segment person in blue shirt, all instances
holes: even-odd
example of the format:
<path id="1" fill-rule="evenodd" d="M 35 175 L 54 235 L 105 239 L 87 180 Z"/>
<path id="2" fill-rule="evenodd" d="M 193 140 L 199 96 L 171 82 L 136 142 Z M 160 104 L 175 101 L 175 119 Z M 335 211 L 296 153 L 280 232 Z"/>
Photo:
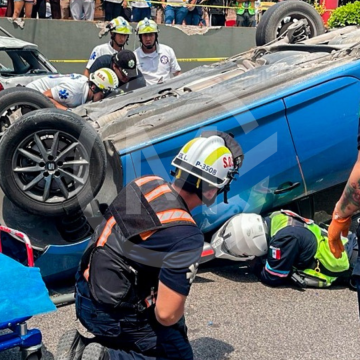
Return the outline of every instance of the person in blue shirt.
<path id="1" fill-rule="evenodd" d="M 162 359 L 193 360 L 193 352 L 188 339 L 184 316 L 185 302 L 196 274 L 205 239 L 190 213 L 196 206 L 213 204 L 218 194 L 223 193 L 225 201 L 232 180 L 242 163 L 243 156 L 241 147 L 231 136 L 218 131 L 209 131 L 185 144 L 171 164 L 175 166 L 174 181 L 170 184 L 157 175 L 144 176 L 132 181 L 123 188 L 105 213 L 105 218 L 96 230 L 82 258 L 76 278 L 76 314 L 83 326 L 96 337 L 89 343 L 76 332 L 72 332 L 73 339 L 65 338 L 72 346 L 57 357 L 64 360 L 78 358 L 85 360 L 110 359 Z"/>

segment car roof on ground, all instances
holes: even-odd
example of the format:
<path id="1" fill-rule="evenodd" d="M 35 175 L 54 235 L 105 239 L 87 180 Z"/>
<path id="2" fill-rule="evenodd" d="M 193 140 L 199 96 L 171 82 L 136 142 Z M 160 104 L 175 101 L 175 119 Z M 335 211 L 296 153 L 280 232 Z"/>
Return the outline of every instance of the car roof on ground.
<path id="1" fill-rule="evenodd" d="M 38 46 L 32 43 L 27 42 L 16 38 L 4 36 L 0 36 L 0 50 L 13 49 L 36 49 L 39 47 Z"/>

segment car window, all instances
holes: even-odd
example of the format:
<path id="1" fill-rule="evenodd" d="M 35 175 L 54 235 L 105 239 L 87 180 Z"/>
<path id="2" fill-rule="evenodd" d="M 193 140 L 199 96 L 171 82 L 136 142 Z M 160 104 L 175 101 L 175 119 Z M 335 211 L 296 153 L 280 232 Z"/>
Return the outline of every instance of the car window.
<path id="1" fill-rule="evenodd" d="M 43 61 L 40 57 L 40 60 L 37 52 L 32 50 L 12 50 L 0 51 L 0 75 L 18 75 L 25 74 L 29 72 L 33 72 L 37 70 L 45 72 L 50 71 L 43 65 Z"/>
<path id="2" fill-rule="evenodd" d="M 13 61 L 12 60 L 6 51 L 0 51 L 0 72 L 10 72 L 14 71 Z"/>

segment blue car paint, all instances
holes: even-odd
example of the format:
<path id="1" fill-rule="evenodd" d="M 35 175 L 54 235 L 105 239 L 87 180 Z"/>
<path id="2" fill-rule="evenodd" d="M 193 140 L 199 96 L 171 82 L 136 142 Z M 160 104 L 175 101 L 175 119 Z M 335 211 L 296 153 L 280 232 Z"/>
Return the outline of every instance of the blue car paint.
<path id="1" fill-rule="evenodd" d="M 352 77 L 345 77 L 334 79 L 284 99 L 287 110 L 287 115 L 295 146 L 306 182 L 308 192 L 314 192 L 336 185 L 340 179 L 347 178 L 356 159 L 356 138 L 358 123 L 360 100 L 360 81 Z"/>
<path id="2" fill-rule="evenodd" d="M 232 216 L 240 212 L 251 212 L 264 213 L 276 207 L 281 207 L 298 198 L 346 181 L 356 158 L 356 142 L 359 114 L 360 90 L 359 85 L 360 71 L 359 60 L 325 72 L 311 73 L 304 82 L 297 83 L 287 82 L 275 93 L 253 99 L 250 104 L 239 100 L 239 107 L 230 110 L 225 107 L 222 114 L 193 125 L 123 149 L 119 150 L 124 172 L 124 185 L 136 177 L 156 173 L 171 182 L 170 172 L 172 159 L 184 144 L 205 130 L 214 129 L 233 133 L 242 146 L 245 156 L 238 180 L 233 182 L 229 196 L 229 204 L 224 204 L 222 196 L 218 197 L 218 203 L 209 208 L 205 207 L 195 209 L 193 214 L 200 228 L 205 232 L 216 229 Z M 78 261 L 89 240 L 85 239 L 77 249 L 75 244 L 70 245 L 69 252 L 62 246 L 51 245 L 43 255 L 36 261 L 36 265 L 51 275 L 56 275 L 56 266 L 50 265 L 61 253 L 65 258 L 74 254 Z M 275 190 L 287 187 L 297 182 L 301 183 L 297 188 L 275 195 Z M 71 265 L 77 267 L 75 257 Z"/>
<path id="3" fill-rule="evenodd" d="M 202 129 L 183 133 L 174 138 L 153 144 L 131 153 L 135 167 L 136 176 L 142 176 L 150 174 L 157 174 L 170 181 L 171 161 L 180 149 L 186 142 L 200 134 L 204 130 L 219 130 L 232 133 L 241 145 L 245 154 L 245 159 L 238 180 L 233 182 L 228 197 L 229 205 L 224 204 L 222 196 L 218 196 L 218 203 L 209 208 L 205 207 L 195 209 L 193 213 L 195 219 L 202 230 L 207 232 L 220 226 L 231 216 L 242 211 L 249 211 L 263 212 L 275 206 L 279 203 L 289 203 L 304 192 L 303 184 L 291 191 L 278 195 L 274 195 L 274 190 L 286 182 L 302 182 L 301 175 L 285 115 L 284 101 L 278 100 L 246 112 L 242 112 L 230 117 L 225 117 L 219 121 L 215 121 Z"/>
<path id="4" fill-rule="evenodd" d="M 79 265 L 79 261 L 87 246 L 90 238 L 88 237 L 81 241 L 66 245 L 49 245 L 42 255 L 35 261 L 35 266 L 40 268 L 43 279 L 47 282 L 51 282 L 74 274 Z M 62 268 L 62 272 L 58 270 Z"/>
<path id="5" fill-rule="evenodd" d="M 238 181 L 233 183 L 229 196 L 229 205 L 223 204 L 221 195 L 216 204 L 210 208 L 203 207 L 195 209 L 193 213 L 198 224 L 204 232 L 210 231 L 222 225 L 224 221 L 239 212 L 251 212 L 264 213 L 276 207 L 283 206 L 301 197 L 346 181 L 356 158 L 356 138 L 359 114 L 360 86 L 357 77 L 338 77 L 339 73 L 359 73 L 358 67 L 351 64 L 334 71 L 310 77 L 308 81 L 286 88 L 270 97 L 256 101 L 250 109 L 242 103 L 237 111 L 224 112 L 223 116 L 210 119 L 200 125 L 198 124 L 155 140 L 150 144 L 140 144 L 132 149 L 127 149 L 134 161 L 136 177 L 156 173 L 170 181 L 169 173 L 171 160 L 185 143 L 205 130 L 214 129 L 233 133 L 243 148 L 245 157 Z M 294 189 L 280 194 L 274 194 L 275 190 L 287 187 L 297 182 L 301 184 Z M 127 181 L 132 179 L 133 174 L 126 177 Z M 342 106 L 337 106 L 341 98 Z"/>

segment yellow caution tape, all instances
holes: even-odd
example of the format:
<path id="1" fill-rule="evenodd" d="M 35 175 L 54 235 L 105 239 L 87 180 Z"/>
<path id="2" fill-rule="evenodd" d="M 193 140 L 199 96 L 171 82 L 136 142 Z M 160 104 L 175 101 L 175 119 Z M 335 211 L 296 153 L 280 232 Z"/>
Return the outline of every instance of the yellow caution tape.
<path id="1" fill-rule="evenodd" d="M 177 58 L 178 62 L 215 62 L 225 60 L 228 58 L 226 57 L 219 57 L 217 58 Z M 75 60 L 65 59 L 61 60 L 57 59 L 58 60 L 49 60 L 50 62 L 57 63 L 86 63 L 89 61 L 87 60 Z"/>
<path id="2" fill-rule="evenodd" d="M 233 9 L 237 9 L 240 7 L 232 6 L 222 6 L 218 5 L 198 4 L 192 4 L 187 1 L 183 1 L 184 4 L 183 5 L 180 3 L 174 3 L 170 1 L 165 2 L 153 0 L 149 0 L 151 1 L 146 1 L 146 2 L 154 4 L 158 4 L 165 5 L 163 4 L 174 6 L 184 6 L 188 5 L 192 7 L 197 7 L 216 8 Z M 266 2 L 266 4 L 276 4 L 273 2 Z M 137 1 L 139 0 L 128 0 L 130 2 Z M 254 4 L 254 0 L 252 1 Z M 201 1 L 203 2 L 207 1 L 205 0 L 206 1 Z"/>
<path id="3" fill-rule="evenodd" d="M 221 61 L 227 59 L 226 57 L 221 57 L 219 58 L 177 58 L 178 62 L 214 62 Z"/>

